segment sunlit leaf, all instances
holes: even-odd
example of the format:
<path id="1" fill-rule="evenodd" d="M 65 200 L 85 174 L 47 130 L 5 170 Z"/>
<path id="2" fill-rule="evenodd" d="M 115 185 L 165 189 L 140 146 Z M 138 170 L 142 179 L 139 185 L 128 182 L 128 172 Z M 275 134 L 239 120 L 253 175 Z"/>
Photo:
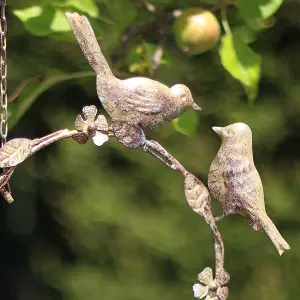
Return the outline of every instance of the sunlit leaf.
<path id="1" fill-rule="evenodd" d="M 65 4 L 68 6 L 74 7 L 76 9 L 81 11 L 82 12 L 86 13 L 90 16 L 95 18 L 99 16 L 99 11 L 97 6 L 96 5 L 94 0 L 70 0 Z"/>
<path id="2" fill-rule="evenodd" d="M 227 35 L 222 37 L 221 44 L 219 51 L 221 62 L 223 66 L 231 75 L 242 83 L 249 98 L 251 100 L 255 99 L 257 92 L 258 84 L 260 79 L 261 69 L 261 60 L 260 56 L 256 53 L 239 37 L 236 37 Z"/>
<path id="3" fill-rule="evenodd" d="M 54 16 L 51 23 L 50 28 L 53 32 L 64 32 L 71 31 L 71 29 L 65 15 L 64 11 L 57 9 L 55 12 Z"/>
<path id="4" fill-rule="evenodd" d="M 260 18 L 267 18 L 271 16 L 278 10 L 281 5 L 283 1 L 284 0 L 250 0 L 252 1 L 246 0 L 237 0 L 237 2 L 236 3 L 241 15 L 247 20 L 251 19 Z"/>
<path id="5" fill-rule="evenodd" d="M 172 122 L 175 129 L 180 132 L 188 136 L 192 136 L 196 134 L 197 127 L 198 121 L 198 115 L 196 111 L 190 109 L 184 113 L 179 117 Z"/>
<path id="6" fill-rule="evenodd" d="M 51 34 L 52 31 L 50 27 L 54 16 L 55 14 L 55 10 L 53 7 L 49 6 L 45 7 L 37 6 L 33 6 L 33 7 L 22 9 L 24 10 L 14 10 L 13 12 L 24 24 L 24 25 L 28 31 L 34 35 L 42 36 Z"/>
<path id="7" fill-rule="evenodd" d="M 48 35 L 54 32 L 66 32 L 71 30 L 69 25 L 64 14 L 64 11 L 51 5 L 44 6 L 36 6 L 24 9 L 25 10 L 14 10 L 13 13 L 21 20 L 28 31 L 34 35 L 43 36 Z"/>

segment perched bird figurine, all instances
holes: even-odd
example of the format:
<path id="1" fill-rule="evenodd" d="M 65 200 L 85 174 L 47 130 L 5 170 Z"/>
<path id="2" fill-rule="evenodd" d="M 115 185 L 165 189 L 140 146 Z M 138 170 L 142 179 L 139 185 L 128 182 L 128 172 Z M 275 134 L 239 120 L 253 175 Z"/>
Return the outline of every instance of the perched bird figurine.
<path id="1" fill-rule="evenodd" d="M 252 132 L 248 125 L 241 123 L 236 123 L 225 127 L 213 127 L 213 130 L 221 137 L 222 143 L 220 148 L 214 160 L 211 165 L 208 176 L 208 184 L 211 194 L 218 202 L 222 208 L 225 215 L 230 214 L 239 214 L 248 218 L 253 229 L 257 230 L 264 229 L 278 251 L 280 255 L 286 250 L 291 248 L 281 235 L 274 224 L 268 216 L 265 209 L 263 188 L 260 176 L 254 164 L 252 149 Z"/>
<path id="2" fill-rule="evenodd" d="M 163 84 L 157 81 L 142 77 L 136 77 L 123 80 L 117 79 L 113 74 L 100 48 L 93 30 L 87 18 L 76 13 L 67 13 L 66 14 L 69 23 L 84 54 L 97 75 L 97 90 L 98 96 L 103 106 L 113 120 L 127 121 L 134 125 L 153 128 L 160 124 L 168 122 L 176 118 L 187 108 L 192 108 L 196 110 L 202 109 L 194 102 L 189 88 L 181 84 L 176 84 L 170 88 Z"/>

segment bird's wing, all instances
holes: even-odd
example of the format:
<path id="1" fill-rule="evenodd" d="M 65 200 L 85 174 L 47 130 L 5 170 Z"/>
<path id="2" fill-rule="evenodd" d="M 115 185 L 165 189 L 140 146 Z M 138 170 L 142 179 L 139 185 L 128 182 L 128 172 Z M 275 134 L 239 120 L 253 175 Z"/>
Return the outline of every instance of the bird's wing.
<path id="1" fill-rule="evenodd" d="M 123 98 L 126 109 L 130 110 L 134 110 L 142 113 L 151 115 L 160 113 L 164 111 L 163 100 L 163 95 L 160 95 L 159 91 L 154 89 L 146 89 L 139 85 L 136 89 L 128 90 L 124 98 Z"/>
<path id="2" fill-rule="evenodd" d="M 254 165 L 252 164 L 246 167 L 236 167 L 230 170 L 225 171 L 223 174 L 224 181 L 228 192 L 229 198 L 236 202 L 238 206 L 242 209 L 247 211 L 251 214 L 252 212 L 256 212 L 258 205 L 260 205 L 264 198 L 262 198 L 260 202 L 260 197 L 263 197 L 263 192 L 262 186 L 259 175 Z"/>

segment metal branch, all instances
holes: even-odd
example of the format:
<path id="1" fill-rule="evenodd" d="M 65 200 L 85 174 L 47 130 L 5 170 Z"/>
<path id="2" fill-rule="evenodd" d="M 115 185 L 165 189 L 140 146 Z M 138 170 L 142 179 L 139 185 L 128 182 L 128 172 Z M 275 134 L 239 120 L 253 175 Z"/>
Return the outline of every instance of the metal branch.
<path id="1" fill-rule="evenodd" d="M 15 165 L 6 167 L 3 172 L 0 176 L 0 192 L 8 203 L 12 203 L 14 200 L 11 194 L 10 189 L 8 183 L 13 174 L 15 170 L 17 165 L 33 154 L 42 149 L 50 145 L 55 142 L 68 138 L 72 137 L 77 134 L 78 134 L 78 130 L 72 130 L 64 129 L 51 134 L 41 138 L 36 139 L 31 142 L 31 146 L 30 150 L 27 155 L 26 149 L 24 147 L 29 145 L 26 141 L 31 141 L 26 139 L 16 139 L 9 142 L 3 146 L 0 150 L 1 158 L 3 158 L 2 164 L 16 163 Z M 10 159 L 11 157 L 15 159 L 16 153 L 19 154 L 18 159 L 22 158 L 20 162 Z M 18 146 L 15 150 L 12 146 L 14 145 Z M 13 149 L 12 153 L 8 152 Z"/>
<path id="2" fill-rule="evenodd" d="M 221 293 L 224 300 L 226 298 L 229 290 L 224 286 L 230 281 L 230 275 L 224 270 L 224 245 L 221 234 L 216 224 L 216 221 L 213 215 L 211 207 L 211 198 L 209 192 L 202 182 L 189 172 L 169 153 L 157 142 L 152 140 L 147 140 L 145 146 L 144 150 L 148 152 L 166 165 L 173 169 L 178 170 L 185 178 L 185 192 L 188 203 L 194 211 L 203 217 L 210 228 L 214 239 L 215 261 L 215 280 L 209 291 L 210 295 L 216 295 L 221 297 Z M 156 154 L 160 154 L 160 156 Z"/>
<path id="3" fill-rule="evenodd" d="M 54 143 L 64 139 L 70 138 L 79 133 L 78 132 L 77 130 L 72 130 L 64 129 L 48 135 L 44 137 L 33 140 L 33 144 L 32 148 L 31 155 L 44 148 Z"/>
<path id="4" fill-rule="evenodd" d="M 152 155 L 157 158 L 169 167 L 175 170 L 177 170 L 184 176 L 188 173 L 186 169 L 170 154 L 157 142 L 153 140 L 147 140 L 146 143 L 145 151 L 149 152 Z M 155 153 L 159 153 L 162 157 L 160 157 Z"/>
<path id="5" fill-rule="evenodd" d="M 225 271 L 224 266 L 224 260 L 225 256 L 224 249 L 224 245 L 221 234 L 217 226 L 210 207 L 207 206 L 206 212 L 205 212 L 204 216 L 203 216 L 207 224 L 209 225 L 213 235 L 214 240 L 215 258 L 215 278 L 221 286 L 227 284 L 230 278 L 228 273 Z"/>
<path id="6" fill-rule="evenodd" d="M 144 150 L 148 152 L 173 169 L 178 170 L 185 178 L 185 190 L 186 198 L 189 204 L 194 211 L 203 217 L 210 228 L 214 239 L 215 263 L 215 279 L 211 278 L 211 282 L 207 284 L 207 294 L 214 299 L 226 299 L 228 295 L 228 289 L 226 286 L 230 279 L 230 275 L 224 270 L 224 245 L 221 234 L 216 224 L 216 221 L 213 215 L 211 207 L 211 198 L 209 192 L 202 182 L 189 172 L 169 153 L 158 143 L 152 140 L 147 140 L 145 146 Z M 206 273 L 209 268 L 205 268 L 198 276 L 200 279 Z"/>

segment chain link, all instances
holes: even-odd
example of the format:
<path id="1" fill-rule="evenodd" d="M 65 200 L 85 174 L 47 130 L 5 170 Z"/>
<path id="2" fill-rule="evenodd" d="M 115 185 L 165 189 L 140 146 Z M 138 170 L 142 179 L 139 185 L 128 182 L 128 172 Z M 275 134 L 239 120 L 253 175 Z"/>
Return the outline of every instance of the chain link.
<path id="1" fill-rule="evenodd" d="M 0 89 L 0 107 L 1 111 L 0 118 L 0 144 L 1 148 L 6 141 L 8 130 L 8 122 L 7 99 L 7 51 L 6 47 L 7 45 L 6 41 L 7 33 L 7 25 L 5 9 L 6 7 L 6 0 L 0 0 L 1 7 L 0 18 L 0 74 L 1 78 Z"/>

